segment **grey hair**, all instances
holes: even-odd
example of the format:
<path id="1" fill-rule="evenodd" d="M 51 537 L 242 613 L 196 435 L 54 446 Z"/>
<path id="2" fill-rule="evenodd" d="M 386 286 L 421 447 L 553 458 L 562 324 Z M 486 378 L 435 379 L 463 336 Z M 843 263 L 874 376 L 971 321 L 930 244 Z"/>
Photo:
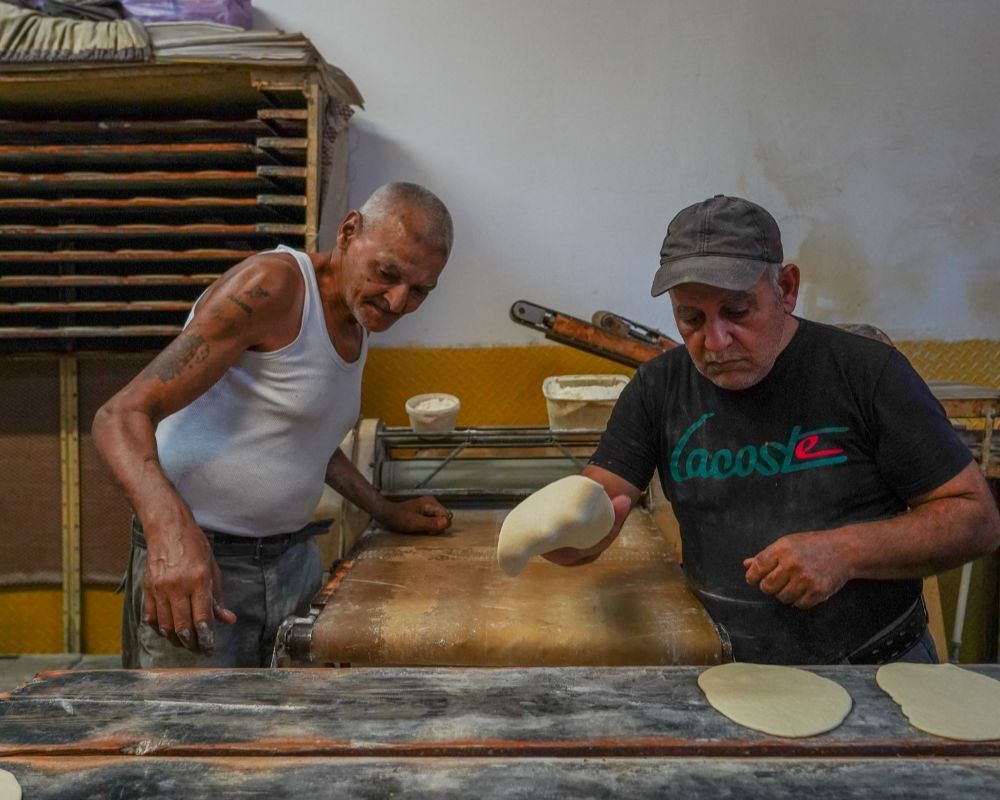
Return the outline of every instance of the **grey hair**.
<path id="1" fill-rule="evenodd" d="M 780 277 L 783 266 L 781 263 L 771 263 L 766 266 L 764 274 L 775 296 L 779 302 L 783 299 L 783 295 L 782 290 L 779 284 Z"/>
<path id="2" fill-rule="evenodd" d="M 423 211 L 427 220 L 426 228 L 422 233 L 429 241 L 430 245 L 450 253 L 453 242 L 453 223 L 450 213 L 442 201 L 432 192 L 419 184 L 404 182 L 396 182 L 386 184 L 376 189 L 359 210 L 364 224 L 376 226 L 387 220 L 400 205 L 406 205 Z"/>

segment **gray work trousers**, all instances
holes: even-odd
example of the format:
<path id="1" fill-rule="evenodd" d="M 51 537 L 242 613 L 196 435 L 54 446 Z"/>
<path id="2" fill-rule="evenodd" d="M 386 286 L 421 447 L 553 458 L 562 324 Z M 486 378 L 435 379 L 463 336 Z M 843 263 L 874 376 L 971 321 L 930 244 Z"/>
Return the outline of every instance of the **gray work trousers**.
<path id="1" fill-rule="evenodd" d="M 145 547 L 133 541 L 130 563 L 123 582 L 125 598 L 122 625 L 122 664 L 123 668 L 236 667 L 270 667 L 277 630 L 283 620 L 292 615 L 304 616 L 308 611 L 311 599 L 321 586 L 322 570 L 318 545 L 314 538 L 308 538 L 273 556 L 232 555 L 216 554 L 215 558 L 222 574 L 222 594 L 225 605 L 239 617 L 234 624 L 214 621 L 215 649 L 211 656 L 193 653 L 172 643 L 142 621 L 143 585 L 147 554 Z"/>

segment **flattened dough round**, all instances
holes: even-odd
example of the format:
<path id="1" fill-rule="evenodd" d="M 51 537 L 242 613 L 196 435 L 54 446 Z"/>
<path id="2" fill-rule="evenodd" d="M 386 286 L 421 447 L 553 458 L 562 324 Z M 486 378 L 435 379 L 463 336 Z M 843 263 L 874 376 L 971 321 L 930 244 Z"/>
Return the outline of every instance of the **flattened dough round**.
<path id="1" fill-rule="evenodd" d="M 499 536 L 497 554 L 498 562 L 507 575 L 516 576 L 531 557 L 563 547 L 585 548 L 593 546 L 609 533 L 614 522 L 614 508 L 602 485 L 581 475 L 572 475 L 553 482 L 532 494 L 510 511 L 502 524 Z"/>
<path id="2" fill-rule="evenodd" d="M 814 736 L 837 728 L 850 712 L 853 702 L 846 690 L 835 682 L 802 669 L 792 667 L 735 662 L 712 667 L 699 675 L 698 683 L 711 706 L 736 723 L 768 734 L 791 738 Z"/>
<path id="3" fill-rule="evenodd" d="M 1000 681 L 948 664 L 918 664 L 897 662 L 881 666 L 876 673 L 876 682 L 901 708 L 913 727 L 938 736 L 959 740 L 978 741 L 1000 739 Z"/>
<path id="4" fill-rule="evenodd" d="M 22 796 L 21 787 L 15 776 L 7 770 L 0 769 L 0 800 L 21 800 Z"/>

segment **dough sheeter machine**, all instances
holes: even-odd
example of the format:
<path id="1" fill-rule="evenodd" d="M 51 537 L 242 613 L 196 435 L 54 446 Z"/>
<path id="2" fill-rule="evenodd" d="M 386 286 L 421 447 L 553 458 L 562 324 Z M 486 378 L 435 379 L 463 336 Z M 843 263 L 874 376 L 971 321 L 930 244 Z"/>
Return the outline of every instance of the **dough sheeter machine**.
<path id="1" fill-rule="evenodd" d="M 305 617 L 286 620 L 278 635 L 277 662 L 295 665 L 410 666 L 623 666 L 719 663 L 727 657 L 725 641 L 686 584 L 670 534 L 670 516 L 659 495 L 651 495 L 630 515 L 620 537 L 599 560 L 582 568 L 564 568 L 535 557 L 516 579 L 500 571 L 495 555 L 500 526 L 508 510 L 532 492 L 561 477 L 579 472 L 598 443 L 598 431 L 554 431 L 541 427 L 464 428 L 431 437 L 363 419 L 350 446 L 355 465 L 390 499 L 400 500 L 432 494 L 455 514 L 450 529 L 438 536 L 404 535 L 385 530 L 345 502 L 338 517 L 346 551 Z"/>

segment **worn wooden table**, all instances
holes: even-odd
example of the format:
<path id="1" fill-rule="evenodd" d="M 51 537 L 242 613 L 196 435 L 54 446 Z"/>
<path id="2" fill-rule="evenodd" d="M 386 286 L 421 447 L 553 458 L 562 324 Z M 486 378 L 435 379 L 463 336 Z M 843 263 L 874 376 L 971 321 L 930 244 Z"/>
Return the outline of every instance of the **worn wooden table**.
<path id="1" fill-rule="evenodd" d="M 785 740 L 740 727 L 711 709 L 695 683 L 701 668 L 401 669 L 174 671 L 92 671 L 44 673 L 0 702 L 0 766 L 18 777 L 27 798 L 278 797 L 681 797 L 728 796 L 745 798 L 924 797 L 996 798 L 1000 784 L 1000 741 L 971 743 L 938 738 L 911 728 L 897 706 L 875 685 L 873 667 L 817 667 L 815 671 L 842 684 L 855 701 L 845 724 L 824 736 Z M 973 668 L 1000 679 L 1000 665 Z"/>
<path id="2" fill-rule="evenodd" d="M 287 648 L 294 664 L 350 664 L 354 666 L 578 667 L 708 665 L 725 661 L 724 648 L 713 622 L 690 589 L 671 549 L 648 512 L 639 508 L 628 517 L 617 540 L 600 559 L 584 569 L 566 569 L 534 557 L 515 581 L 497 568 L 496 555 L 500 528 L 509 509 L 456 509 L 451 529 L 439 536 L 417 537 L 390 532 L 373 523 L 313 601 L 316 619 L 297 628 Z"/>

